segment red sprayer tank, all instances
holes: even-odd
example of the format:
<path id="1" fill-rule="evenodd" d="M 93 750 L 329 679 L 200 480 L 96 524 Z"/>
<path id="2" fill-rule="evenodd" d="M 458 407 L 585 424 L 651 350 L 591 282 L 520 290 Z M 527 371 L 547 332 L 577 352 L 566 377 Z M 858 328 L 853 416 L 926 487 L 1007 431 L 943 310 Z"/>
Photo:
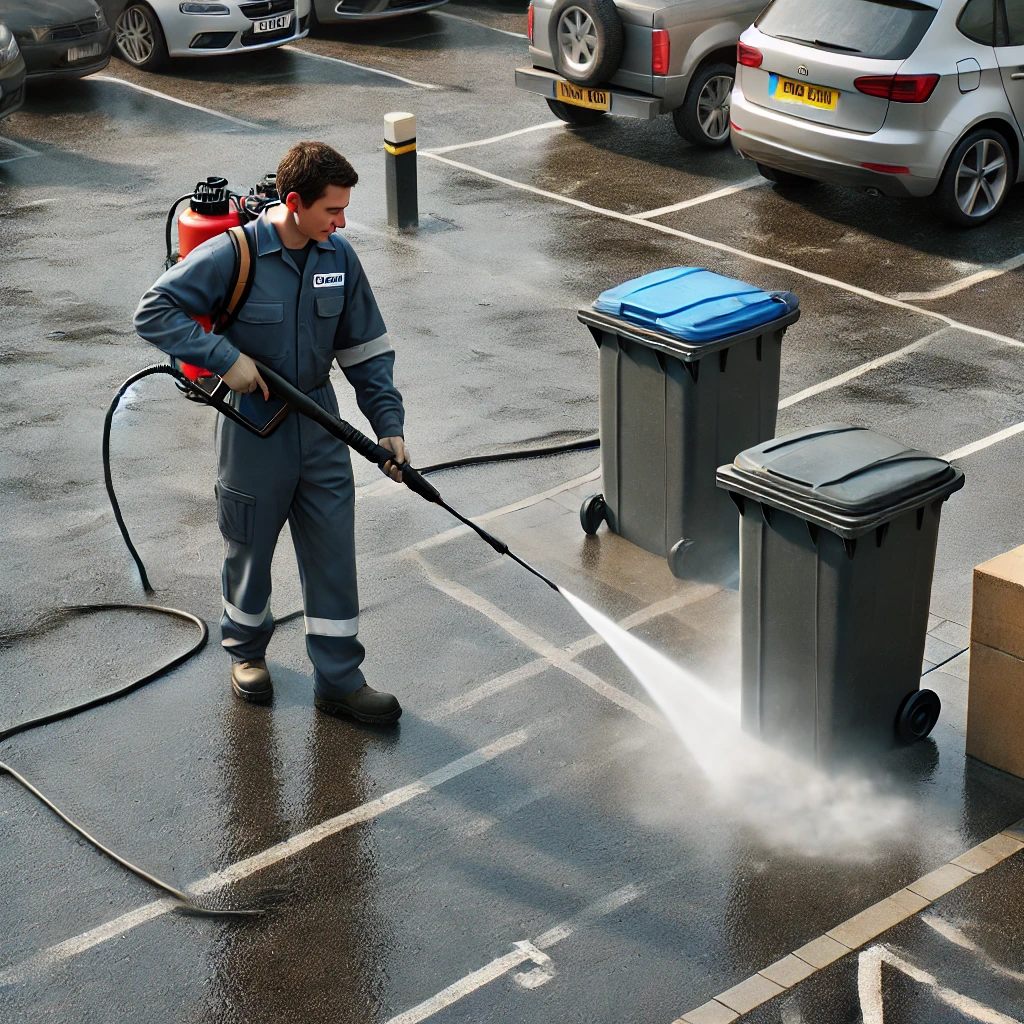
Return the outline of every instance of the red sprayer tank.
<path id="1" fill-rule="evenodd" d="M 237 207 L 232 203 L 229 193 L 227 180 L 221 177 L 212 176 L 197 184 L 188 206 L 178 219 L 178 245 L 180 257 L 185 258 L 194 249 L 207 240 L 241 223 Z M 181 362 L 180 369 L 191 380 L 213 376 L 208 370 Z M 211 319 L 205 316 L 195 318 L 208 333 L 211 329 Z"/>

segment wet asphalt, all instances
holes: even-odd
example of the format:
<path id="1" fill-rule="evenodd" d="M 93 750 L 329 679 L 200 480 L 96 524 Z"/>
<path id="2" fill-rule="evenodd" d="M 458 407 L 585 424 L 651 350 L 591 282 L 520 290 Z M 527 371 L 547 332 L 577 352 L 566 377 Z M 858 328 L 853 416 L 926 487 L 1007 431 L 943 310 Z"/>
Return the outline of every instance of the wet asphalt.
<path id="1" fill-rule="evenodd" d="M 1022 434 L 962 458 L 968 485 L 943 508 L 924 669 L 945 707 L 932 738 L 877 762 L 872 785 L 914 808 L 890 834 L 777 829 L 782 811 L 724 801 L 677 742 L 652 721 L 639 685 L 561 599 L 366 464 L 356 466 L 362 626 L 369 682 L 400 695 L 406 715 L 391 733 L 349 725 L 315 714 L 300 623 L 281 624 L 268 652 L 277 692 L 271 708 L 243 706 L 232 697 L 216 635 L 221 547 L 213 495 L 213 413 L 182 401 L 167 380 L 144 381 L 118 413 L 113 433 L 114 485 L 161 604 L 189 610 L 211 624 L 214 641 L 183 668 L 118 703 L 7 741 L 0 755 L 122 854 L 180 887 L 203 883 L 208 904 L 264 909 L 259 919 L 196 918 L 153 905 L 159 894 L 98 855 L 8 779 L 0 779 L 0 1019 L 7 1021 L 552 1021 L 669 1023 L 1024 816 L 1024 782 L 964 757 L 971 567 L 1022 542 Z M 398 351 L 397 380 L 407 400 L 407 439 L 417 463 L 586 437 L 598 426 L 596 347 L 574 314 L 608 286 L 664 266 L 694 264 L 800 296 L 803 315 L 784 339 L 779 432 L 833 419 L 865 424 L 942 456 L 1023 420 L 1020 269 L 962 288 L 957 283 L 1022 253 L 1024 189 L 982 230 L 960 234 L 936 223 L 926 207 L 823 186 L 798 196 L 778 192 L 731 152 L 701 153 L 680 142 L 667 118 L 573 130 L 558 125 L 444 155 L 464 168 L 420 154 L 420 232 L 398 236 L 386 227 L 381 119 L 392 109 L 416 112 L 422 151 L 482 140 L 552 121 L 541 100 L 511 85 L 525 54 L 523 2 L 454 0 L 443 12 L 327 32 L 290 50 L 176 64 L 164 75 L 144 75 L 114 60 L 102 79 L 32 89 L 26 108 L 0 125 L 1 516 L 0 630 L 25 635 L 0 647 L 0 728 L 147 673 L 195 640 L 193 627 L 129 611 L 90 616 L 35 635 L 30 627 L 52 607 L 85 602 L 146 600 L 108 509 L 98 451 L 103 414 L 119 382 L 159 357 L 132 334 L 131 312 L 163 264 L 163 220 L 170 202 L 210 173 L 247 188 L 298 138 L 322 138 L 344 151 L 360 173 L 347 232 L 363 260 Z M 599 489 L 596 452 L 451 472 L 434 478 L 447 498 L 565 585 L 702 676 L 728 697 L 738 686 L 738 595 L 673 579 L 664 562 L 607 533 L 585 541 L 575 512 L 583 495 Z M 1021 859 L 1013 856 L 749 1014 L 756 1022 L 912 1022 L 1024 1019 Z M 301 607 L 294 559 L 285 535 L 275 560 L 275 614 Z M 672 232 L 622 218 L 748 183 L 740 190 L 654 219 Z M 924 339 L 917 349 L 811 396 L 800 392 Z M 363 424 L 341 377 L 343 414 Z M 244 876 L 219 886 L 210 877 L 232 866 Z"/>

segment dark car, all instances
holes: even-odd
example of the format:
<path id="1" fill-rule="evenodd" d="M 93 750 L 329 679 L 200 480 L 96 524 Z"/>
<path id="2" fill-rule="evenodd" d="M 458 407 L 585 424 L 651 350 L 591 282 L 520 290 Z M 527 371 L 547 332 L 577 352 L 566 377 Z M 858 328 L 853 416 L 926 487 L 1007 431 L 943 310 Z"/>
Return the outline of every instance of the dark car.
<path id="1" fill-rule="evenodd" d="M 26 66 L 14 36 L 4 23 L 0 20 L 0 119 L 18 109 L 24 101 L 25 88 Z"/>
<path id="2" fill-rule="evenodd" d="M 103 69 L 109 63 L 113 40 L 113 34 L 100 7 L 94 0 L 2 0 L 3 19 L 14 36 L 25 60 L 28 82 L 69 77 L 81 77 Z"/>

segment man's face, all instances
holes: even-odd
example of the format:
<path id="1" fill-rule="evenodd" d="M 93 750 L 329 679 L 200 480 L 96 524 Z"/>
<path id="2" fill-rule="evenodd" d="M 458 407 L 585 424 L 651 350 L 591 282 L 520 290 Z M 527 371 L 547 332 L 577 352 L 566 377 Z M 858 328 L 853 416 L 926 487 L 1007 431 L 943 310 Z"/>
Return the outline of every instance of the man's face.
<path id="1" fill-rule="evenodd" d="M 286 198 L 286 204 L 293 213 L 297 227 L 307 237 L 316 241 L 324 241 L 337 229 L 344 228 L 346 224 L 345 213 L 351 197 L 351 188 L 329 185 L 324 195 L 310 206 L 304 206 L 298 193 L 290 193 Z"/>

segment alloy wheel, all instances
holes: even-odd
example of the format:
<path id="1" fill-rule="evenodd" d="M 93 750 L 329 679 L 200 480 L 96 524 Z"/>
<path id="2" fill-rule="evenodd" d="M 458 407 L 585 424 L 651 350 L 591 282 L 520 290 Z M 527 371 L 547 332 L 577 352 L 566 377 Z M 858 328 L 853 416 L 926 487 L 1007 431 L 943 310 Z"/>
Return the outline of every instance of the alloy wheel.
<path id="1" fill-rule="evenodd" d="M 702 88 L 697 100 L 697 117 L 703 132 L 711 141 L 719 141 L 729 133 L 731 92 L 733 87 L 733 79 L 724 75 L 710 78 Z"/>
<path id="2" fill-rule="evenodd" d="M 955 192 L 957 202 L 961 210 L 967 217 L 980 218 L 987 216 L 998 206 L 1007 188 L 1008 176 L 1008 159 L 1003 147 L 996 139 L 988 138 L 979 140 L 964 153 L 956 173 Z"/>
<path id="3" fill-rule="evenodd" d="M 147 12 L 140 6 L 136 5 L 126 8 L 118 19 L 116 25 L 116 42 L 125 59 L 133 65 L 141 65 L 152 57 L 156 46 L 153 30 Z"/>
<path id="4" fill-rule="evenodd" d="M 598 45 L 598 41 L 596 27 L 590 15 L 580 7 L 569 7 L 563 13 L 559 21 L 557 36 L 563 64 L 577 74 L 583 75 L 594 62 Z"/>

